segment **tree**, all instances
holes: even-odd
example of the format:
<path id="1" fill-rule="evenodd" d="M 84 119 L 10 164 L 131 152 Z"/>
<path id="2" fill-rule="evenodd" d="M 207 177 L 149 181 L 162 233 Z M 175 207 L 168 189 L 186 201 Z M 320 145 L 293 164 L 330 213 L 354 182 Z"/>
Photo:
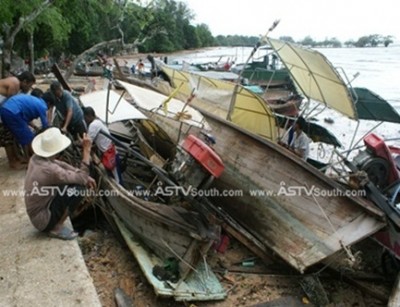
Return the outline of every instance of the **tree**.
<path id="1" fill-rule="evenodd" d="M 375 35 L 369 35 L 368 37 L 369 41 L 369 45 L 373 47 L 379 46 L 378 45 L 381 41 L 381 36 L 377 34 L 373 34 Z"/>
<path id="2" fill-rule="evenodd" d="M 360 37 L 355 43 L 355 46 L 358 47 L 365 47 L 370 43 L 369 38 L 368 36 L 364 36 Z"/>
<path id="3" fill-rule="evenodd" d="M 393 36 L 390 35 L 388 36 L 383 37 L 383 43 L 386 48 L 387 46 L 388 48 L 389 44 L 393 43 Z"/>
<path id="4" fill-rule="evenodd" d="M 310 36 L 306 36 L 304 39 L 299 42 L 301 45 L 308 46 L 312 47 L 316 45 L 316 43 Z"/>
<path id="5" fill-rule="evenodd" d="M 316 45 L 327 47 L 329 47 L 340 48 L 342 45 L 340 41 L 336 38 L 329 38 L 331 39 L 326 38 L 323 42 L 316 42 Z"/>
<path id="6" fill-rule="evenodd" d="M 183 29 L 185 40 L 184 50 L 185 49 L 190 49 L 199 48 L 200 46 L 200 40 L 197 34 L 196 27 L 192 26 L 194 25 L 186 24 Z"/>
<path id="7" fill-rule="evenodd" d="M 19 1 L 21 2 L 18 6 L 10 0 L 5 0 L 2 6 L 2 10 L 6 11 L 0 16 L 5 18 L 2 25 L 1 32 L 4 42 L 2 58 L 2 76 L 5 76 L 5 67 L 12 63 L 12 52 L 16 36 L 21 30 L 32 22 L 45 10 L 52 4 L 53 0 L 29 0 Z"/>
<path id="8" fill-rule="evenodd" d="M 346 47 L 347 46 L 348 47 L 355 46 L 355 44 L 356 44 L 354 40 L 349 40 L 344 43 Z"/>
<path id="9" fill-rule="evenodd" d="M 199 47 L 203 47 L 210 46 L 214 45 L 214 39 L 207 25 L 205 24 L 201 24 L 196 26 L 196 32 L 199 39 L 200 44 Z"/>

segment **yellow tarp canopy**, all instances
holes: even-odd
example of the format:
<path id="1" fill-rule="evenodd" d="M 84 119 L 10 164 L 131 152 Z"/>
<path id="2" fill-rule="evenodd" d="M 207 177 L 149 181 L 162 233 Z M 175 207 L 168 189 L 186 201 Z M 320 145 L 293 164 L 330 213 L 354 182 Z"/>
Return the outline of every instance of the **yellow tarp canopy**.
<path id="1" fill-rule="evenodd" d="M 320 102 L 352 119 L 357 119 L 357 114 L 355 106 L 348 88 L 343 80 L 324 55 L 314 50 L 308 49 L 285 42 L 274 39 L 268 38 L 268 42 L 278 55 L 283 63 L 289 71 L 294 81 L 298 87 L 307 98 Z"/>
<path id="2" fill-rule="evenodd" d="M 216 79 L 209 78 L 192 73 L 173 69 L 165 65 L 161 68 L 171 79 L 174 87 L 178 87 L 183 83 L 180 89 L 180 93 L 176 97 L 182 100 L 186 100 L 195 89 L 195 97 L 190 104 L 195 107 L 213 114 L 222 118 L 227 119 L 234 123 L 240 127 L 258 135 L 274 141 L 277 137 L 277 129 L 274 115 L 265 101 L 260 97 L 241 86 L 234 83 Z"/>

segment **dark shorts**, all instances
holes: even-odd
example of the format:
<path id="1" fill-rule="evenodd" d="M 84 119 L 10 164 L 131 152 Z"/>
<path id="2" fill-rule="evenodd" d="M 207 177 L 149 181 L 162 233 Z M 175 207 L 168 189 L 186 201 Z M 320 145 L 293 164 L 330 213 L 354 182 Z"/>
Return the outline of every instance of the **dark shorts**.
<path id="1" fill-rule="evenodd" d="M 6 109 L 2 108 L 1 107 L 0 112 L 2 121 L 5 126 L 9 129 L 16 139 L 18 143 L 22 145 L 22 146 L 29 145 L 32 141 L 34 137 L 34 134 L 30 128 L 28 124 L 24 119 L 21 113 L 16 114 Z"/>
<path id="2" fill-rule="evenodd" d="M 13 135 L 10 130 L 1 123 L 0 124 L 0 147 L 11 146 L 9 145 L 14 145 L 15 141 L 15 139 Z"/>
<path id="3" fill-rule="evenodd" d="M 50 213 L 50 220 L 48 224 L 44 230 L 46 232 L 50 231 L 54 228 L 56 224 L 58 224 L 65 213 L 67 209 L 69 216 L 77 209 L 81 202 L 84 197 L 82 192 L 86 190 L 86 188 L 82 186 L 78 185 L 70 185 L 68 186 L 60 186 L 58 191 L 64 191 L 64 187 L 68 187 L 68 189 L 75 189 L 76 193 L 70 194 L 67 192 L 63 194 L 59 194 L 54 198 L 49 207 Z"/>

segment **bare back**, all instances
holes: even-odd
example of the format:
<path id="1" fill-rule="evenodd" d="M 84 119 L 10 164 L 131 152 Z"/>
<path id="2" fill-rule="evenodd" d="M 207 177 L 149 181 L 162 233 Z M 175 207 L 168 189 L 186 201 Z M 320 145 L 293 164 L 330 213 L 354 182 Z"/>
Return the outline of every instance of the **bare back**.
<path id="1" fill-rule="evenodd" d="M 8 77 L 3 79 L 0 79 L 0 95 L 7 98 L 18 93 L 20 89 L 20 83 L 19 79 L 13 76 L 12 77 Z"/>

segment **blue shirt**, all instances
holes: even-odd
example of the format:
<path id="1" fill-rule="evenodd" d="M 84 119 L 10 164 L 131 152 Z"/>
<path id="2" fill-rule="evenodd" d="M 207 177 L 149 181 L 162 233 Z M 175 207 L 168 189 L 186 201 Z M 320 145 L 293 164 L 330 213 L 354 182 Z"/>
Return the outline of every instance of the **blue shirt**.
<path id="1" fill-rule="evenodd" d="M 2 108 L 6 109 L 12 113 L 17 114 L 21 114 L 24 120 L 28 123 L 37 118 L 40 118 L 43 128 L 48 128 L 48 123 L 46 114 L 47 110 L 47 106 L 43 99 L 27 94 L 16 94 L 7 99 L 3 104 Z"/>
<path id="2" fill-rule="evenodd" d="M 63 89 L 63 93 L 60 99 L 56 98 L 55 106 L 58 111 L 60 112 L 63 117 L 63 119 L 65 119 L 68 109 L 72 109 L 73 114 L 71 120 L 70 125 L 73 125 L 83 121 L 84 120 L 82 108 L 78 105 L 78 103 L 75 99 L 68 91 L 64 90 Z"/>

